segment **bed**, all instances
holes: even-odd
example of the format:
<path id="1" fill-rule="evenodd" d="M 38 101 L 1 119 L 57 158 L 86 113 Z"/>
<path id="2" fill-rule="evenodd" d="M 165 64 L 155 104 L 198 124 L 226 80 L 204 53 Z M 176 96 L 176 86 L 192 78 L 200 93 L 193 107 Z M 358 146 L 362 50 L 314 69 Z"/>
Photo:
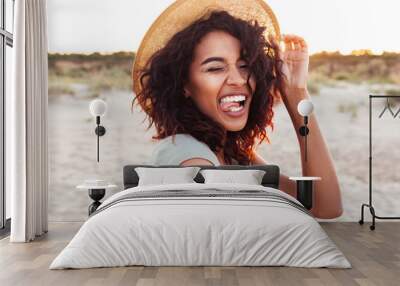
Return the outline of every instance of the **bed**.
<path id="1" fill-rule="evenodd" d="M 202 170 L 208 169 L 243 170 L 256 169 L 265 171 L 260 185 L 229 183 L 205 183 L 202 175 L 198 173 L 193 183 L 140 186 L 136 167 L 157 168 L 163 167 L 173 168 L 178 166 L 160 166 L 130 165 L 124 167 L 124 190 L 115 194 L 104 201 L 97 211 L 91 215 L 71 241 L 52 262 L 49 269 L 112 267 L 138 265 L 151 266 L 273 266 L 351 268 L 350 263 L 309 212 L 295 199 L 279 190 L 279 168 L 273 165 L 257 166 L 239 166 L 201 167 Z"/>

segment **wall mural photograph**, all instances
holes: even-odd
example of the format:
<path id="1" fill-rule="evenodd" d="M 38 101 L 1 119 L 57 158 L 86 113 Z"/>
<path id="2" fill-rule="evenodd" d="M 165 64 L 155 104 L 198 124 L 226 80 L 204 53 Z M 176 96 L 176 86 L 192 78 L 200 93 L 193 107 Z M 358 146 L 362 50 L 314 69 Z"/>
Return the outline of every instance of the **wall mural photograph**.
<path id="1" fill-rule="evenodd" d="M 88 214 L 88 207 L 92 202 L 85 189 L 76 186 L 102 179 L 111 187 L 106 191 L 105 199 L 123 189 L 122 168 L 126 165 L 144 164 L 159 165 L 245 165 L 272 164 L 280 167 L 280 190 L 295 195 L 296 183 L 293 177 L 310 176 L 323 178 L 314 182 L 314 213 L 318 218 L 342 221 L 359 221 L 362 204 L 369 200 L 369 158 L 371 150 L 374 206 L 381 216 L 393 216 L 400 206 L 400 194 L 397 190 L 400 177 L 396 165 L 400 160 L 400 149 L 396 147 L 400 137 L 400 93 L 400 39 L 384 31 L 395 14 L 391 1 L 383 1 L 377 8 L 373 1 L 347 1 L 345 6 L 337 1 L 266 1 L 271 10 L 258 17 L 258 23 L 244 20 L 249 10 L 258 13 L 248 7 L 232 7 L 232 12 L 200 11 L 196 5 L 181 8 L 188 12 L 175 11 L 177 18 L 163 12 L 175 1 L 161 0 L 142 3 L 134 1 L 48 1 L 49 45 L 48 65 L 49 103 L 49 221 L 84 221 Z M 101 115 L 99 125 L 104 127 L 102 136 L 96 136 L 96 112 Z M 371 100 L 368 95 L 381 95 Z M 370 137 L 374 143 L 370 150 Z"/>

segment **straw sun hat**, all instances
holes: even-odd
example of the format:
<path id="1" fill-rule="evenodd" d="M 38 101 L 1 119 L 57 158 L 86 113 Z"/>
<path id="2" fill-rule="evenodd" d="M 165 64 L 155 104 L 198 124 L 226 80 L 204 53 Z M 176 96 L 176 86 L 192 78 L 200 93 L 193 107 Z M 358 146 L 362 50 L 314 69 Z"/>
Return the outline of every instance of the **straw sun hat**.
<path id="1" fill-rule="evenodd" d="M 164 11 L 154 22 L 145 35 L 140 45 L 136 55 L 132 73 L 134 84 L 134 91 L 137 95 L 141 90 L 139 77 L 141 69 L 145 67 L 150 57 L 157 51 L 164 47 L 174 34 L 182 30 L 198 19 L 204 16 L 208 13 L 215 10 L 222 10 L 226 11 L 235 17 L 245 20 L 256 20 L 262 26 L 266 27 L 265 34 L 267 36 L 271 35 L 276 37 L 280 36 L 279 26 L 276 18 L 270 7 L 262 0 L 177 0 Z"/>

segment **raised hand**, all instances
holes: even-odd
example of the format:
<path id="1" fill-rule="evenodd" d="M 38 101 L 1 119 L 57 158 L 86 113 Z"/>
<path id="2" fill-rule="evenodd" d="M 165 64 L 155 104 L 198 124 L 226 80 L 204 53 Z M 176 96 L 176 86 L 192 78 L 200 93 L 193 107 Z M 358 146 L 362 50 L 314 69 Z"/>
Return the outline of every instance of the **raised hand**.
<path id="1" fill-rule="evenodd" d="M 303 38 L 299 36 L 293 35 L 282 35 L 281 58 L 284 63 L 283 67 L 283 71 L 287 78 L 287 88 L 306 88 L 307 86 L 308 71 L 309 61 L 309 57 L 307 44 Z"/>

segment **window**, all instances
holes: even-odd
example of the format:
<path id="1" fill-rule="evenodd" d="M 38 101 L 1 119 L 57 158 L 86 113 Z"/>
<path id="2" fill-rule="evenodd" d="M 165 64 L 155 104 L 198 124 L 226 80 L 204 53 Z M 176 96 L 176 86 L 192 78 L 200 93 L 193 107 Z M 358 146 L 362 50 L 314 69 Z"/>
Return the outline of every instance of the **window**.
<path id="1" fill-rule="evenodd" d="M 12 61 L 13 33 L 14 11 L 14 0 L 0 0 L 0 77 L 0 237 L 5 231 L 9 231 L 10 203 L 10 199 L 9 201 L 10 194 L 6 193 L 5 182 L 5 103 L 6 105 L 5 99 L 7 94 L 11 92 L 11 75 Z"/>

